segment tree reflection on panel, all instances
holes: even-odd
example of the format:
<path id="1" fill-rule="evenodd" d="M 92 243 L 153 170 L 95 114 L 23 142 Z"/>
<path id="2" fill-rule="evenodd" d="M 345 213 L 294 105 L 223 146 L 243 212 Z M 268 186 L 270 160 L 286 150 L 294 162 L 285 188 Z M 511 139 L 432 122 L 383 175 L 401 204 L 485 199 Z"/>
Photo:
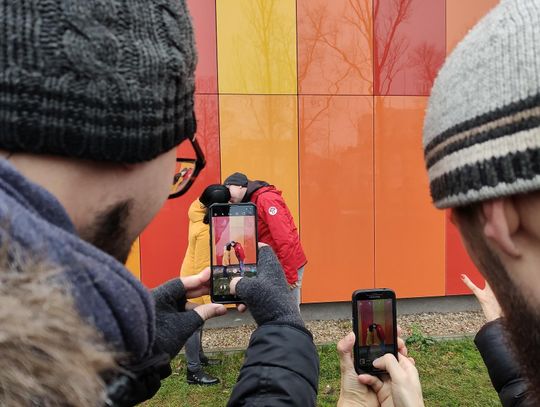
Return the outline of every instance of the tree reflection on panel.
<path id="1" fill-rule="evenodd" d="M 436 75 L 445 58 L 445 0 L 374 0 L 373 5 L 374 31 L 373 51 L 374 61 L 374 89 L 375 95 L 428 95 Z"/>

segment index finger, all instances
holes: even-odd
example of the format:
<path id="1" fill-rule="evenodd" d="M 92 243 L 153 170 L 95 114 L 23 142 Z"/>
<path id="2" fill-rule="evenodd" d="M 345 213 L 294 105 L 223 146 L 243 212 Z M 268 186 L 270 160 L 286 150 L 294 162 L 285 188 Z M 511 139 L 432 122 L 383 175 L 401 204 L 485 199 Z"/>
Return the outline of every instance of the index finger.
<path id="1" fill-rule="evenodd" d="M 397 341 L 397 345 L 399 354 L 406 356 L 408 355 L 408 350 L 405 341 L 400 337 L 398 337 Z"/>
<path id="2" fill-rule="evenodd" d="M 354 369 L 353 364 L 353 357 L 352 353 L 355 340 L 355 334 L 352 332 L 349 333 L 337 343 L 337 349 L 340 361 L 340 365 L 342 372 L 346 371 L 348 369 Z"/>
<path id="3" fill-rule="evenodd" d="M 194 275 L 185 277 L 181 277 L 181 280 L 186 290 L 193 290 L 201 288 L 207 285 L 210 279 L 211 273 L 210 268 L 207 267 L 199 273 Z"/>
<path id="4" fill-rule="evenodd" d="M 462 280 L 467 287 L 475 294 L 480 290 L 478 286 L 477 286 L 471 281 L 467 275 L 463 274 L 461 276 Z"/>
<path id="5" fill-rule="evenodd" d="M 415 364 L 414 359 L 406 357 L 402 355 L 399 355 L 399 362 L 398 362 L 404 372 L 414 372 L 418 376 L 418 372 L 415 366 Z"/>
<path id="6" fill-rule="evenodd" d="M 378 377 L 367 374 L 362 374 L 358 376 L 358 378 L 359 382 L 367 386 L 370 386 L 375 393 L 379 393 L 379 392 L 383 387 L 384 384 Z"/>

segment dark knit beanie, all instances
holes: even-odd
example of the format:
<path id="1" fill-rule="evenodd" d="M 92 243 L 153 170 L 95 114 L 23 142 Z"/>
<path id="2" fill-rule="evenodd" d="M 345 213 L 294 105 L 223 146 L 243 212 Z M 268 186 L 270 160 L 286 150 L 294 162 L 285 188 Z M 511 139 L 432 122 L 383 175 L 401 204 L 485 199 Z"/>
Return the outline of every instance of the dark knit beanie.
<path id="1" fill-rule="evenodd" d="M 449 57 L 440 72 L 432 90 L 424 126 L 424 150 L 433 201 L 438 208 L 456 207 L 500 197 L 540 190 L 540 2 L 528 0 L 504 0 L 474 27 Z"/>
<path id="2" fill-rule="evenodd" d="M 249 181 L 246 175 L 242 173 L 236 172 L 226 178 L 223 184 L 226 186 L 233 185 L 243 187 L 247 187 Z"/>
<path id="3" fill-rule="evenodd" d="M 97 160 L 131 163 L 149 160 L 171 149 L 195 133 L 196 127 L 193 110 L 194 74 L 196 63 L 192 26 L 184 0 L 133 0 L 128 2 L 113 0 L 0 0 L 0 148 L 16 152 L 42 153 Z"/>

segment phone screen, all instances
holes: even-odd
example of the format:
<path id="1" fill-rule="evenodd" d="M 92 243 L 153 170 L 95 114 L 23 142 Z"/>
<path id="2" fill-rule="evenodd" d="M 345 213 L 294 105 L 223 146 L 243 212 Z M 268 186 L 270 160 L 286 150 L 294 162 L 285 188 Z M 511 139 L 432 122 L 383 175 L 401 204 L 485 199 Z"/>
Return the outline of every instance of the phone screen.
<path id="1" fill-rule="evenodd" d="M 357 370 L 365 372 L 373 372 L 377 370 L 373 368 L 372 362 L 386 353 L 392 353 L 396 356 L 397 350 L 395 303 L 395 298 L 366 298 L 366 299 L 356 299 L 356 309 L 357 321 L 355 324 L 355 334 L 357 339 L 355 345 Z"/>
<path id="2" fill-rule="evenodd" d="M 230 294 L 230 281 L 236 277 L 254 277 L 257 272 L 257 226 L 256 207 L 252 204 L 223 204 L 213 205 L 210 209 L 211 237 L 212 301 L 222 303 L 234 303 L 239 302 L 238 297 Z"/>

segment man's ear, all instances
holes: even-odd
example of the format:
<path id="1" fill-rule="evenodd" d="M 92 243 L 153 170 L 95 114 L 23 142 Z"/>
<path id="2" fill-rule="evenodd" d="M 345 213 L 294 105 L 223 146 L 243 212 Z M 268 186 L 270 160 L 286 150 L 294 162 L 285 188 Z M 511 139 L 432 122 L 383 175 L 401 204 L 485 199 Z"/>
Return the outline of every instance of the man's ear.
<path id="1" fill-rule="evenodd" d="M 485 236 L 503 252 L 510 257 L 520 257 L 522 253 L 516 244 L 515 235 L 519 228 L 519 215 L 513 202 L 510 198 L 504 198 L 482 202 L 482 212 L 484 220 L 483 231 Z"/>

